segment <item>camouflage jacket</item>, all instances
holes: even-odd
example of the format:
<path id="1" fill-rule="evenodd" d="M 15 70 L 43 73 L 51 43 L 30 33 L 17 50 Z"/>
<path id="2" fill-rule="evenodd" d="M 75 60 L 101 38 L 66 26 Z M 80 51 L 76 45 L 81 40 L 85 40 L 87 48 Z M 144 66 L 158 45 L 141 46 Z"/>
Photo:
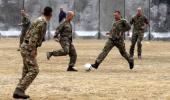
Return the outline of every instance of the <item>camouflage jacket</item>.
<path id="1" fill-rule="evenodd" d="M 140 16 L 136 16 L 138 15 L 134 16 L 130 21 L 130 24 L 134 26 L 133 31 L 145 30 L 142 28 L 145 24 L 149 24 L 148 20 L 144 15 Z"/>
<path id="2" fill-rule="evenodd" d="M 22 27 L 26 27 L 26 28 L 30 26 L 31 22 L 29 18 L 27 17 L 29 16 L 23 16 L 21 22 L 22 24 L 21 25 Z"/>
<path id="3" fill-rule="evenodd" d="M 111 37 L 109 38 L 116 39 L 123 38 L 123 34 L 127 31 L 129 31 L 131 28 L 129 23 L 124 19 L 120 19 L 120 20 L 115 22 L 114 24 L 113 22 L 113 26 L 111 30 L 110 29 Z"/>
<path id="4" fill-rule="evenodd" d="M 55 33 L 54 38 L 56 38 L 60 37 L 61 39 L 64 38 L 69 38 L 67 39 L 72 40 L 72 26 L 70 22 L 66 21 L 65 21 L 59 25 L 56 29 Z"/>
<path id="5" fill-rule="evenodd" d="M 41 17 L 40 17 L 32 23 L 32 24 L 28 30 L 24 39 L 24 42 L 29 45 L 30 48 L 35 48 L 40 47 L 44 39 L 46 32 L 47 21 L 46 20 L 42 15 Z"/>

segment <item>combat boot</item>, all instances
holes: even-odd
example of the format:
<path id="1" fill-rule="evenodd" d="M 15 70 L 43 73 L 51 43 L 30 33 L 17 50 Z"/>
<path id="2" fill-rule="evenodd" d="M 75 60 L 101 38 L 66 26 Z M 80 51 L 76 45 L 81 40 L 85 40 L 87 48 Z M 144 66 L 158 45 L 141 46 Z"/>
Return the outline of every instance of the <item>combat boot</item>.
<path id="1" fill-rule="evenodd" d="M 69 66 L 67 69 L 67 71 L 71 71 L 76 72 L 79 70 L 76 70 L 73 66 Z"/>
<path id="2" fill-rule="evenodd" d="M 132 69 L 134 68 L 134 59 L 132 58 L 131 57 L 128 63 L 129 63 L 129 68 Z"/>
<path id="3" fill-rule="evenodd" d="M 27 99 L 31 97 L 29 95 L 25 95 L 25 93 L 22 89 L 16 88 L 13 95 L 13 98 L 18 99 Z"/>
<path id="4" fill-rule="evenodd" d="M 47 55 L 47 60 L 50 60 L 51 56 L 52 56 L 52 52 L 47 52 L 46 57 Z"/>

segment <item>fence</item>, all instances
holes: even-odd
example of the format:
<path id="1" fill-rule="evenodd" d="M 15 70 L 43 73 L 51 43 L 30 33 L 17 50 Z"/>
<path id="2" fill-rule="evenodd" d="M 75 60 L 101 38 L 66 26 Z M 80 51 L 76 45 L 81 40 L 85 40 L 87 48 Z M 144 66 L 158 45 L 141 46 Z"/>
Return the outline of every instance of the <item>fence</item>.
<path id="1" fill-rule="evenodd" d="M 150 26 L 145 34 L 146 39 L 154 39 L 165 38 L 169 39 L 170 37 L 169 30 L 170 32 L 170 18 L 169 20 L 170 14 L 170 1 L 166 0 L 0 0 L 0 13 L 1 11 L 0 20 L 0 32 L 2 36 L 5 35 L 18 35 L 19 33 L 12 31 L 19 31 L 20 29 L 21 28 L 16 25 L 20 22 L 20 10 L 24 7 L 30 16 L 30 17 L 32 21 L 39 16 L 40 16 L 42 11 L 45 6 L 51 6 L 53 9 L 53 17 L 51 23 L 50 21 L 49 30 L 53 31 L 58 25 L 58 19 L 59 9 L 60 7 L 64 8 L 65 11 L 72 10 L 76 12 L 76 15 L 73 22 L 74 36 L 75 38 L 84 37 L 94 37 L 99 39 L 103 37 L 105 37 L 105 32 L 110 30 L 112 26 L 113 21 L 113 11 L 116 10 L 120 10 L 122 14 L 122 16 L 128 20 L 129 21 L 131 17 L 135 15 L 136 14 L 136 10 L 138 7 L 142 7 L 144 14 L 146 15 L 150 22 Z M 53 32 L 49 31 L 48 33 L 52 34 Z"/>

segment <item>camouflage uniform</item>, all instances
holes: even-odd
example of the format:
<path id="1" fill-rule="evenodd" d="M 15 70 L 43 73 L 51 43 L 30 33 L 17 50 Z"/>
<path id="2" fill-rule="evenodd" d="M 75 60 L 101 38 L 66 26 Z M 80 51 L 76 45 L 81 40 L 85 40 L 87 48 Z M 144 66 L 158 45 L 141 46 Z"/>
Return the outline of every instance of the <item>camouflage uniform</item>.
<path id="1" fill-rule="evenodd" d="M 126 20 L 122 19 L 114 23 L 112 28 L 110 32 L 110 36 L 105 45 L 104 48 L 97 58 L 96 61 L 97 65 L 98 64 L 97 66 L 103 61 L 113 47 L 116 46 L 119 50 L 120 54 L 129 62 L 130 61 L 130 57 L 127 53 L 125 47 L 125 45 L 123 35 L 125 32 L 130 30 L 130 26 L 127 22 Z"/>
<path id="2" fill-rule="evenodd" d="M 62 49 L 51 52 L 50 51 L 52 57 L 53 56 L 64 56 L 69 55 L 70 59 L 69 65 L 70 67 L 74 67 L 75 64 L 77 59 L 77 54 L 74 46 L 72 42 L 72 26 L 70 22 L 66 21 L 65 21 L 59 25 L 56 30 L 54 38 L 58 38 L 59 40 L 60 46 L 61 44 Z"/>
<path id="3" fill-rule="evenodd" d="M 143 39 L 144 35 L 144 28 L 141 27 L 144 27 L 145 24 L 149 24 L 148 20 L 147 19 L 144 15 L 140 16 L 136 16 L 138 15 L 135 16 L 131 19 L 130 24 L 134 26 L 133 29 L 132 40 L 131 41 L 130 54 L 132 58 L 134 55 L 134 50 L 136 42 L 137 42 L 138 50 L 137 48 L 138 54 L 138 56 L 141 56 L 142 50 L 142 43 L 141 43 Z"/>
<path id="4" fill-rule="evenodd" d="M 21 45 L 21 55 L 23 59 L 23 67 L 22 78 L 20 80 L 19 85 L 18 83 L 17 88 L 19 88 L 23 90 L 24 92 L 36 77 L 39 72 L 39 68 L 36 60 L 37 52 L 37 48 L 40 47 L 43 41 L 46 31 L 46 27 L 47 23 L 45 18 L 44 17 L 40 17 L 34 22 L 33 22 L 26 34 L 25 39 L 24 37 L 24 41 Z"/>
<path id="5" fill-rule="evenodd" d="M 19 45 L 20 47 L 23 42 L 25 35 L 31 24 L 30 19 L 29 20 L 28 16 L 23 16 L 22 18 L 22 22 L 21 20 L 22 24 L 21 24 L 22 28 L 20 38 L 20 45 Z"/>

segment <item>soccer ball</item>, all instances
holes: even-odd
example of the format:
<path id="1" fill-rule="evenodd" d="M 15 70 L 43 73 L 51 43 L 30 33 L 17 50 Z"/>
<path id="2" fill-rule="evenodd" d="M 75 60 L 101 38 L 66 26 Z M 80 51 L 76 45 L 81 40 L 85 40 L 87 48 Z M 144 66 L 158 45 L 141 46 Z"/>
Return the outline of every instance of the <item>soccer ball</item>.
<path id="1" fill-rule="evenodd" d="M 88 63 L 84 65 L 85 70 L 87 71 L 91 71 L 92 67 L 91 64 Z"/>

